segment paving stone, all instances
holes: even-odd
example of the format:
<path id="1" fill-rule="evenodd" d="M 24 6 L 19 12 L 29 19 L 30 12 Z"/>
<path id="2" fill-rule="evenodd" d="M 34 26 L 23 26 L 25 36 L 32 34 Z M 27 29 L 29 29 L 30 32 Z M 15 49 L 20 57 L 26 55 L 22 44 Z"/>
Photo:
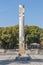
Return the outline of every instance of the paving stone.
<path id="1" fill-rule="evenodd" d="M 43 55 L 31 55 L 30 53 L 31 60 L 30 58 L 29 63 L 23 63 L 15 62 L 15 59 L 17 55 L 12 54 L 14 55 L 8 55 L 4 54 L 6 55 L 2 54 L 4 55 L 0 55 L 0 65 L 43 65 Z"/>

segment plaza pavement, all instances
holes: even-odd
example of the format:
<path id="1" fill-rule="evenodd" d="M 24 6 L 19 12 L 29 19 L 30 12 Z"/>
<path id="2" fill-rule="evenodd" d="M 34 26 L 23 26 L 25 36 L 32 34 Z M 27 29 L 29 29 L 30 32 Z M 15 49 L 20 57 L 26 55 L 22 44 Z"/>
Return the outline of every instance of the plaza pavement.
<path id="1" fill-rule="evenodd" d="M 16 63 L 15 59 L 18 54 L 18 52 L 13 53 L 11 54 L 12 53 L 7 54 L 9 53 L 6 53 L 2 54 L 4 53 L 0 54 L 0 65 L 43 65 L 43 55 L 38 54 L 34 55 L 36 54 L 32 55 L 34 54 L 29 54 L 29 55 L 31 59 L 27 62 L 29 63 L 23 62 L 25 63 L 17 62 Z"/>

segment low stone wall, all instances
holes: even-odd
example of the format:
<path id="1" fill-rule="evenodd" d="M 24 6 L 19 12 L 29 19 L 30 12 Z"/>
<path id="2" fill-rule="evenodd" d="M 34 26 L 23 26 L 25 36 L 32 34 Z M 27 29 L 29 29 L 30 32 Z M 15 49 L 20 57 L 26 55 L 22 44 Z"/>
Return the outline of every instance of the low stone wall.
<path id="1" fill-rule="evenodd" d="M 28 49 L 28 53 L 31 54 L 43 54 L 43 49 Z"/>
<path id="2" fill-rule="evenodd" d="M 6 51 L 4 49 L 0 49 L 0 53 L 4 53 Z"/>

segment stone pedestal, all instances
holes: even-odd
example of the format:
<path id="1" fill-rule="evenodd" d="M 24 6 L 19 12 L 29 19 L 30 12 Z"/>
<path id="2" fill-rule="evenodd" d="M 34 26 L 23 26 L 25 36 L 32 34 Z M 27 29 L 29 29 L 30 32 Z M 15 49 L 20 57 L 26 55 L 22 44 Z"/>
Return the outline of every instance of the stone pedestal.
<path id="1" fill-rule="evenodd" d="M 16 57 L 15 61 L 19 62 L 20 63 L 29 63 L 30 57 L 26 56 L 23 57 L 19 56 L 17 57 Z"/>

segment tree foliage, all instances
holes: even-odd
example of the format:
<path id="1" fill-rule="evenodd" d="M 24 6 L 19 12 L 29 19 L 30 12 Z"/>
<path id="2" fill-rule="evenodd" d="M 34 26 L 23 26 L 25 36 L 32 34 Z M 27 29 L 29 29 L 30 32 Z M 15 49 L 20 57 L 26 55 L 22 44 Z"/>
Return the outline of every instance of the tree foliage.
<path id="1" fill-rule="evenodd" d="M 0 48 L 8 49 L 12 49 L 16 47 L 17 47 L 17 46 L 19 43 L 19 26 L 17 25 L 9 27 L 4 27 L 0 28 Z M 24 26 L 25 36 L 25 45 L 27 42 L 28 45 L 32 43 L 40 43 L 41 44 L 42 39 L 43 41 L 43 29 L 42 29 L 37 26 L 26 26 L 28 25 Z M 43 44 L 43 43 L 42 42 L 42 44 Z"/>

